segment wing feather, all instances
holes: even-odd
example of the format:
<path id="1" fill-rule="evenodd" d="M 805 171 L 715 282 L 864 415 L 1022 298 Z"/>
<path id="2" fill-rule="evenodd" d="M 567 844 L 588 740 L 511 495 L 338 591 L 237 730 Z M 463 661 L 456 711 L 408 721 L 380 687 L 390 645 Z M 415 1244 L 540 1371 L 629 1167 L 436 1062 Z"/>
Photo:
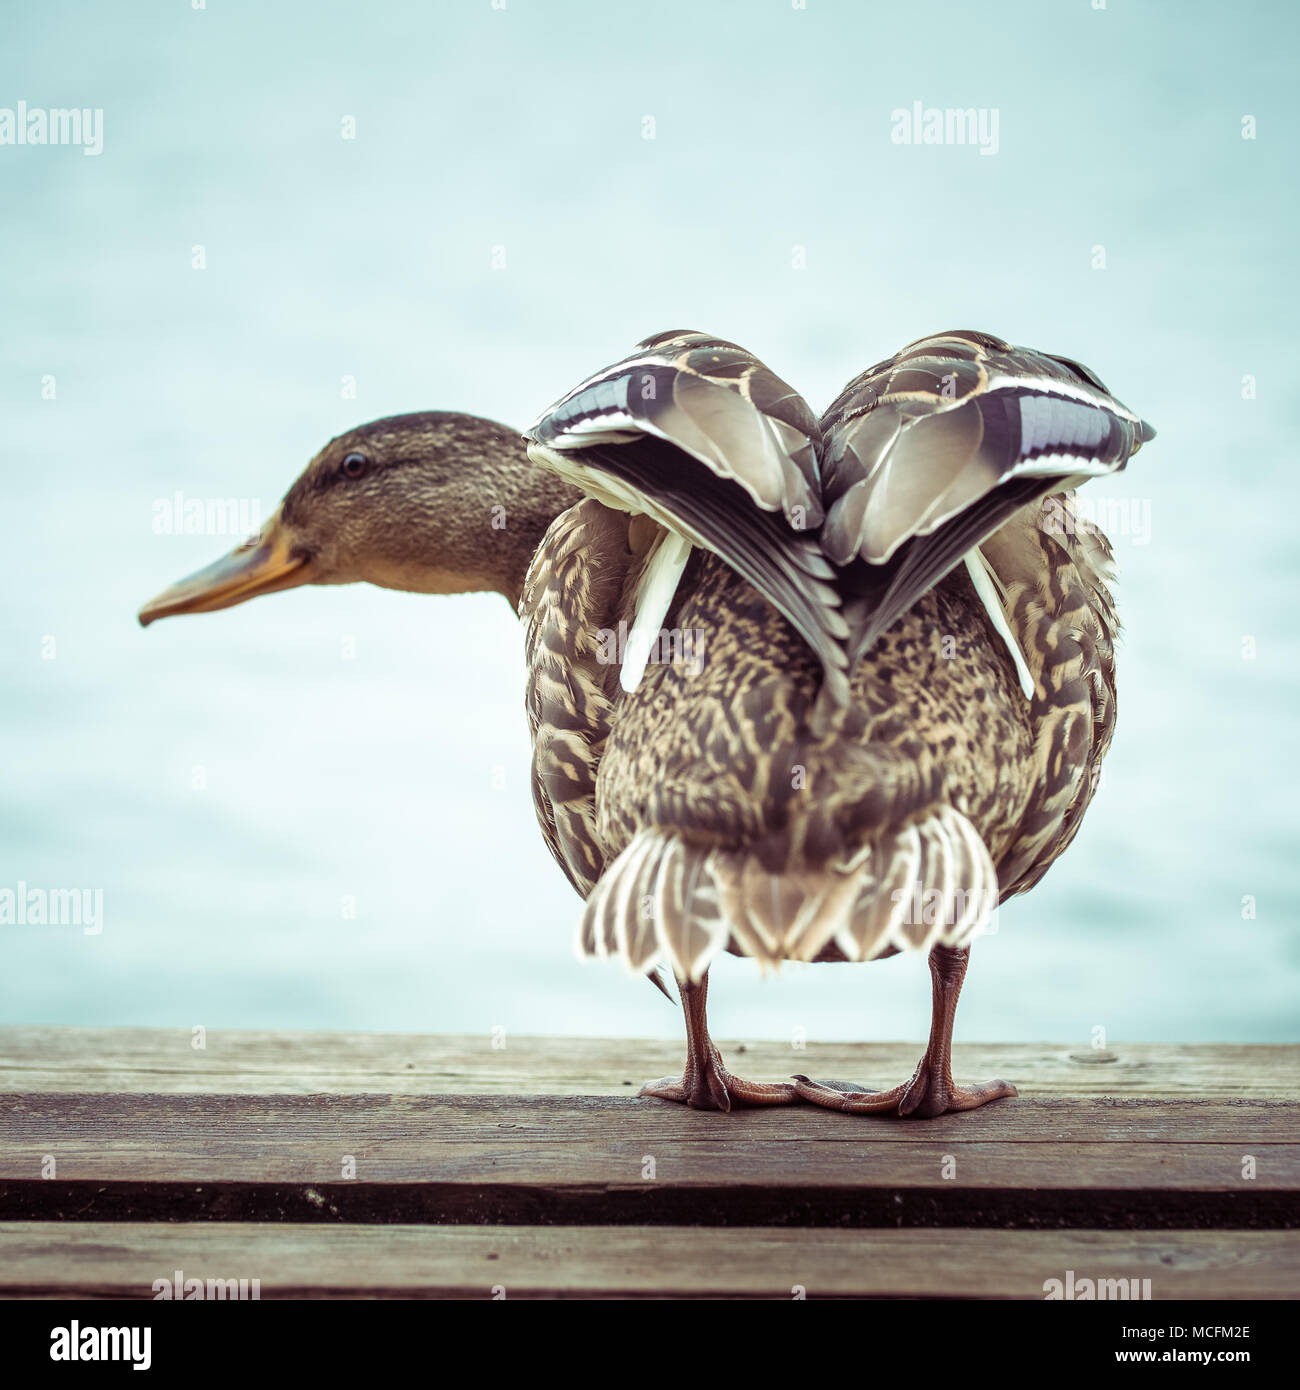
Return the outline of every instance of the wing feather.
<path id="1" fill-rule="evenodd" d="M 818 425 L 804 400 L 757 359 L 734 344 L 684 331 L 650 338 L 629 357 L 588 379 L 547 410 L 526 433 L 532 457 L 607 505 L 648 516 L 685 539 L 720 556 L 771 602 L 797 629 L 823 664 L 828 692 L 838 704 L 847 698 L 845 641 L 848 635 L 834 569 L 822 552 L 815 533 L 824 520 L 817 460 Z"/>
<path id="2" fill-rule="evenodd" d="M 856 596 L 850 659 L 854 664 L 887 626 L 1023 506 L 1084 479 L 1116 472 L 1155 431 L 1109 393 L 1096 375 L 1071 360 L 1016 347 L 986 334 L 962 330 L 918 341 L 851 381 L 821 420 L 825 515 L 820 544 L 829 558 L 850 571 L 844 586 Z"/>

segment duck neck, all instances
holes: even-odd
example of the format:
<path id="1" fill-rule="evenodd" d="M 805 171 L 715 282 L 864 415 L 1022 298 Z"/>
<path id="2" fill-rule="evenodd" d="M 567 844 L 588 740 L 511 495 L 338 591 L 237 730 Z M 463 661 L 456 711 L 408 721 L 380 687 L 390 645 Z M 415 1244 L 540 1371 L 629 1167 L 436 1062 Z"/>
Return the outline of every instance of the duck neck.
<path id="1" fill-rule="evenodd" d="M 467 532 L 463 572 L 479 575 L 478 589 L 500 592 L 515 610 L 518 606 L 528 568 L 545 532 L 555 517 L 581 499 L 579 491 L 549 471 L 532 463 L 518 431 L 484 419 L 478 423 L 482 449 L 478 467 L 466 470 L 465 477 L 474 497 L 466 497 L 467 516 L 477 514 L 486 523 Z"/>

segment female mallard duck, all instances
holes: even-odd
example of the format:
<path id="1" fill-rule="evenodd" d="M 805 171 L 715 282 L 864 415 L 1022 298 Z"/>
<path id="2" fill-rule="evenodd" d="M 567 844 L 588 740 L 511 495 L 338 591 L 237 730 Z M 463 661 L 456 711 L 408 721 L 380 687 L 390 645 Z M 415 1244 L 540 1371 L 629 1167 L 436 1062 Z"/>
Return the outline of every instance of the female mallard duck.
<path id="1" fill-rule="evenodd" d="M 666 334 L 570 393 L 532 429 L 530 451 L 555 473 L 524 468 L 519 437 L 491 422 L 441 412 L 382 420 L 335 439 L 309 464 L 259 538 L 145 605 L 140 620 L 220 608 L 295 584 L 364 581 L 420 592 L 501 591 L 527 620 L 535 806 L 548 846 L 588 903 L 580 939 L 586 954 L 617 954 L 640 972 L 668 962 L 680 982 L 687 1023 L 686 1069 L 645 1092 L 707 1108 L 808 1101 L 841 1109 L 931 1115 L 1015 1093 L 1005 1082 L 957 1088 L 948 1069 L 952 1022 L 970 940 L 1001 897 L 1031 887 L 1074 836 L 1113 728 L 1113 606 L 1105 586 L 1110 550 L 1057 490 L 1118 467 L 1150 432 L 1078 364 L 1023 352 L 980 334 L 952 334 L 918 344 L 852 382 L 819 426 L 800 398 L 745 352 L 701 335 Z M 864 960 L 928 946 L 935 986 L 931 1042 L 910 1083 L 878 1094 L 840 1083 L 753 1084 L 728 1074 L 706 1031 L 707 966 L 720 948 L 760 960 Z M 578 504 L 566 478 L 594 495 Z M 666 642 L 674 659 L 648 660 Z"/>

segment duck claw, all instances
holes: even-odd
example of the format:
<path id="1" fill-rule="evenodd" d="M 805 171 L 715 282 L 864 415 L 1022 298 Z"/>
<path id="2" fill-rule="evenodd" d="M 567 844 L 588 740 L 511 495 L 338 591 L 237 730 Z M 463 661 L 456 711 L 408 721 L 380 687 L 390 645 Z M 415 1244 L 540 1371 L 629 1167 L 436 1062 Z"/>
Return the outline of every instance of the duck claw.
<path id="1" fill-rule="evenodd" d="M 948 1067 L 934 1067 L 925 1056 L 909 1081 L 885 1091 L 871 1091 L 854 1083 L 830 1080 L 818 1082 L 800 1074 L 793 1077 L 800 1099 L 822 1107 L 855 1114 L 895 1114 L 901 1117 L 932 1118 L 950 1112 L 974 1109 L 994 1100 L 1017 1097 L 1018 1091 L 1014 1086 L 1001 1079 L 969 1086 L 959 1086 L 953 1082 Z"/>
<path id="2" fill-rule="evenodd" d="M 798 1103 L 800 1099 L 797 1087 L 789 1083 L 770 1083 L 752 1082 L 731 1074 L 714 1047 L 705 1065 L 689 1065 L 681 1078 L 668 1076 L 646 1084 L 638 1094 L 644 1097 L 651 1097 L 685 1104 L 692 1108 L 728 1112 L 732 1109 Z"/>

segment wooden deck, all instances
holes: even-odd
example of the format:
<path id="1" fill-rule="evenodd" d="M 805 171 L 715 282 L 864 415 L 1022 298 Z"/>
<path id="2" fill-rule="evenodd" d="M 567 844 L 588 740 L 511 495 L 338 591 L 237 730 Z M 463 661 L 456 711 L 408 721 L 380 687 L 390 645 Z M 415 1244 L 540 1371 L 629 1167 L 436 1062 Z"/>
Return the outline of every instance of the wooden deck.
<path id="1" fill-rule="evenodd" d="M 484 1037 L 212 1032 L 197 1052 L 188 1031 L 13 1028 L 0 1028 L 0 1297 L 150 1297 L 159 1277 L 257 1278 L 261 1297 L 618 1296 L 770 1297 L 827 1296 L 1042 1298 L 1050 1278 L 1150 1279 L 1153 1298 L 1282 1298 L 1300 1290 L 1300 1046 L 1124 1045 L 1105 1055 L 1080 1046 L 973 1045 L 957 1049 L 958 1078 L 1008 1077 L 1021 1088 L 1021 1099 L 927 1122 L 848 1117 L 806 1107 L 711 1115 L 634 1097 L 640 1081 L 681 1065 L 677 1043 L 515 1038 L 499 1051 Z M 722 1045 L 737 1070 L 761 1079 L 807 1072 L 890 1085 L 912 1071 L 920 1045 Z"/>

